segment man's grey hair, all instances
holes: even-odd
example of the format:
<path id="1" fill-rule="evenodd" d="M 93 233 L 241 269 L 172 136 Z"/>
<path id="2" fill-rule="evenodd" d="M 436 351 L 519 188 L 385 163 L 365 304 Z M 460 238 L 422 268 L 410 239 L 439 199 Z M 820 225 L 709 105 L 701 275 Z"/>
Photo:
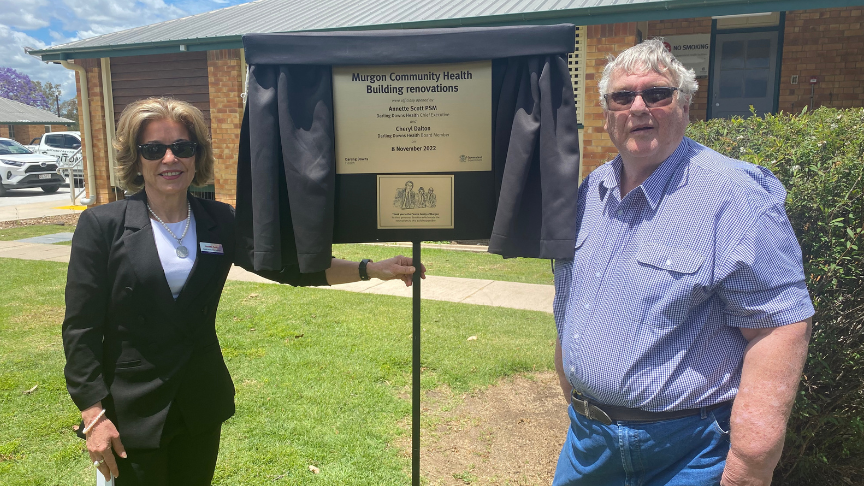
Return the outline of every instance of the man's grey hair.
<path id="1" fill-rule="evenodd" d="M 671 81 L 678 89 L 679 100 L 691 105 L 693 96 L 698 89 L 694 71 L 683 66 L 666 48 L 662 38 L 652 38 L 624 51 L 616 57 L 610 56 L 599 83 L 600 102 L 603 110 L 607 110 L 606 100 L 603 95 L 608 93 L 610 81 L 613 76 L 619 73 L 631 74 L 636 73 L 646 73 L 650 71 L 669 77 Z"/>

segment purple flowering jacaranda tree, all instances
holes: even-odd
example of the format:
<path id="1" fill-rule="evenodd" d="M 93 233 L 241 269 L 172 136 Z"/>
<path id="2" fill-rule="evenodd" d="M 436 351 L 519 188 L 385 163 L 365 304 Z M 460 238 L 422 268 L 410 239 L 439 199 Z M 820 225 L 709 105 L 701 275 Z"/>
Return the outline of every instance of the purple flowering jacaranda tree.
<path id="1" fill-rule="evenodd" d="M 27 75 L 18 72 L 11 68 L 0 67 L 0 96 L 9 99 L 46 110 L 51 111 L 51 107 L 46 97 L 31 80 Z"/>

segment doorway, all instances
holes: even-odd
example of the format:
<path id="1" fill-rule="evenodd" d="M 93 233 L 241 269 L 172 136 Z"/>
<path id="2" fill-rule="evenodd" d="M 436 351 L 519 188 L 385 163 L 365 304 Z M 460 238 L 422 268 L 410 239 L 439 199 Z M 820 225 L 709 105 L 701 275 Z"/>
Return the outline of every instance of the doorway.
<path id="1" fill-rule="evenodd" d="M 778 53 L 778 31 L 773 31 L 717 34 L 713 49 L 714 67 L 710 98 L 711 118 L 727 118 L 737 115 L 744 117 L 750 116 L 750 105 L 754 107 L 756 114 L 761 115 L 775 111 L 776 72 Z"/>

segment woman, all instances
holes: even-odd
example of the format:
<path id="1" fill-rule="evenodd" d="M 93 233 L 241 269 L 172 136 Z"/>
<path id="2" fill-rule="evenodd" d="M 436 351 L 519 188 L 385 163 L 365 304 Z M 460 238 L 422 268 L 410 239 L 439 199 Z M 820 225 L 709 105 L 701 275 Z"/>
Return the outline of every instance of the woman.
<path id="1" fill-rule="evenodd" d="M 132 197 L 83 212 L 74 235 L 66 288 L 66 315 L 63 325 L 67 389 L 81 413 L 90 458 L 106 478 L 113 473 L 119 486 L 176 484 L 185 486 L 210 484 L 215 467 L 222 423 L 234 414 L 234 387 L 223 359 L 215 331 L 216 308 L 232 261 L 234 246 L 234 210 L 226 204 L 190 197 L 189 186 L 206 184 L 212 177 L 214 163 L 207 127 L 200 111 L 186 102 L 152 98 L 130 104 L 121 115 L 115 142 L 119 178 Z M 279 277 L 291 285 L 329 285 L 374 277 L 386 280 L 399 278 L 411 285 L 411 259 L 399 256 L 381 262 L 333 260 L 330 269 L 316 274 L 300 275 L 296 268 L 283 271 Z"/>

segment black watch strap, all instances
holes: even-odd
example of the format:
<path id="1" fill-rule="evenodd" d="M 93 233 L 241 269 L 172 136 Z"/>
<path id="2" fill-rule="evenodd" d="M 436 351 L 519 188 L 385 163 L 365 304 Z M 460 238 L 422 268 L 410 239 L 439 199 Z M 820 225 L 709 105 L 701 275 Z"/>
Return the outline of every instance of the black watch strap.
<path id="1" fill-rule="evenodd" d="M 366 281 L 371 280 L 367 272 L 367 264 L 373 260 L 367 259 L 362 259 L 359 265 L 359 273 L 361 281 Z"/>

